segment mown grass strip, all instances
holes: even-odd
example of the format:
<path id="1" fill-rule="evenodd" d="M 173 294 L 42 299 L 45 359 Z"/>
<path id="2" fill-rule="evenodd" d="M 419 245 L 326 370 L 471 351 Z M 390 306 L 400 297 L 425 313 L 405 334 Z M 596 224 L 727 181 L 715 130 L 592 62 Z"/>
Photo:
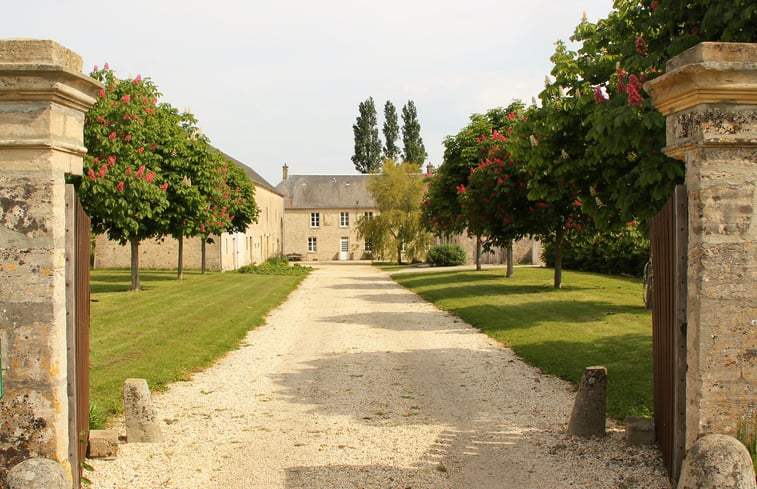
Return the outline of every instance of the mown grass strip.
<path id="1" fill-rule="evenodd" d="M 191 373 L 206 367 L 225 353 L 237 347 L 250 329 L 263 324 L 266 314 L 284 301 L 305 276 L 306 272 L 295 275 L 265 275 L 213 272 L 203 275 L 194 270 L 184 271 L 184 281 L 176 280 L 176 270 L 141 270 L 140 275 L 143 291 L 130 292 L 130 270 L 98 269 L 91 272 L 90 387 L 93 428 L 101 428 L 107 417 L 122 412 L 122 382 L 128 378 L 146 378 L 152 390 L 163 390 L 169 383 L 188 379 Z"/>
<path id="2" fill-rule="evenodd" d="M 557 376 L 578 385 L 585 367 L 603 364 L 608 370 L 608 414 L 621 421 L 628 415 L 650 416 L 653 410 L 653 383 L 651 313 L 643 306 L 641 281 L 635 279 L 569 271 L 563 272 L 563 289 L 552 289 L 553 270 L 540 268 L 517 268 L 513 277 L 505 279 L 503 270 L 499 268 L 480 271 L 440 271 L 394 274 L 393 279 L 416 292 L 442 309 L 452 312 L 473 326 L 513 349 L 525 361 L 546 373 Z"/>

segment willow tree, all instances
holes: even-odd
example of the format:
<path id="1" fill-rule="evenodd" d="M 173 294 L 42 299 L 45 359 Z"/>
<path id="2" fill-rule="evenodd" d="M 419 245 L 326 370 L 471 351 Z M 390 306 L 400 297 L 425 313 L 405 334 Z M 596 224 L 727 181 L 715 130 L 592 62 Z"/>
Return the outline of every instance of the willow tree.
<path id="1" fill-rule="evenodd" d="M 385 160 L 380 173 L 372 177 L 368 184 L 368 189 L 376 204 L 379 213 L 371 217 L 362 216 L 358 222 L 358 233 L 361 238 L 370 241 L 373 248 L 382 256 L 392 259 L 396 259 L 398 264 L 402 264 L 403 252 L 409 261 L 424 258 L 426 250 L 430 244 L 432 236 L 419 225 L 421 213 L 421 201 L 425 187 L 424 180 L 418 165 L 407 162 L 398 165 L 394 160 Z"/>

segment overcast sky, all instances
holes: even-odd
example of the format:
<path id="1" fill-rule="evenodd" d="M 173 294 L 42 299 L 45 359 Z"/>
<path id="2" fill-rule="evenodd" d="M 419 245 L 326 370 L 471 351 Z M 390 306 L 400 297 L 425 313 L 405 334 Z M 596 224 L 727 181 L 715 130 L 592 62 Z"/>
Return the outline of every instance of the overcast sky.
<path id="1" fill-rule="evenodd" d="M 281 180 L 281 165 L 287 163 L 292 174 L 355 174 L 352 158 L 354 141 L 352 129 L 360 102 L 373 96 L 382 126 L 384 102 L 391 100 L 399 111 L 408 100 L 414 100 L 430 163 L 441 164 L 444 136 L 455 134 L 467 124 L 469 115 L 508 104 L 515 98 L 528 102 L 542 90 L 556 39 L 568 40 L 584 11 L 592 21 L 608 16 L 612 0 L 480 0 L 473 2 L 461 0 L 286 0 L 132 0 L 124 3 L 87 0 L 18 0 L 4 3 L 0 17 L 0 38 L 33 38 L 54 40 L 83 56 L 85 73 L 108 62 L 119 77 L 150 76 L 164 95 L 163 99 L 180 110 L 190 109 L 213 145 L 253 168 L 275 186 Z"/>

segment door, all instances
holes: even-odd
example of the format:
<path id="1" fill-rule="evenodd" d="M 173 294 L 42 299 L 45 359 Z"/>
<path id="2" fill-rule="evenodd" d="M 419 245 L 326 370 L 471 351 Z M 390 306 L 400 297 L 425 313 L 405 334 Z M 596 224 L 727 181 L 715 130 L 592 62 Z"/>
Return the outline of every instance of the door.
<path id="1" fill-rule="evenodd" d="M 342 237 L 340 240 L 340 249 L 339 260 L 349 260 L 349 238 L 347 237 Z"/>

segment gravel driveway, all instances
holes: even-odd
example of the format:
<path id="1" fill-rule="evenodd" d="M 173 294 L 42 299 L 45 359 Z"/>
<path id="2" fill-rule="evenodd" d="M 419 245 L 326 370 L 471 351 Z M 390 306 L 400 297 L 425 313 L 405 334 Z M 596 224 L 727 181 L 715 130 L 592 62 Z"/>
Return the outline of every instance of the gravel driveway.
<path id="1" fill-rule="evenodd" d="M 212 367 L 154 397 L 166 442 L 155 444 L 124 444 L 116 461 L 93 460 L 92 486 L 99 489 L 211 488 L 228 489 L 369 489 L 670 488 L 655 449 L 627 445 L 622 430 L 610 426 L 609 435 L 601 440 L 581 440 L 564 435 L 575 394 L 569 385 L 525 365 L 509 350 L 391 281 L 384 273 L 364 263 L 317 263 L 317 268 L 281 307 L 271 313 L 266 325 L 250 332 L 241 348 L 225 356 Z"/>

